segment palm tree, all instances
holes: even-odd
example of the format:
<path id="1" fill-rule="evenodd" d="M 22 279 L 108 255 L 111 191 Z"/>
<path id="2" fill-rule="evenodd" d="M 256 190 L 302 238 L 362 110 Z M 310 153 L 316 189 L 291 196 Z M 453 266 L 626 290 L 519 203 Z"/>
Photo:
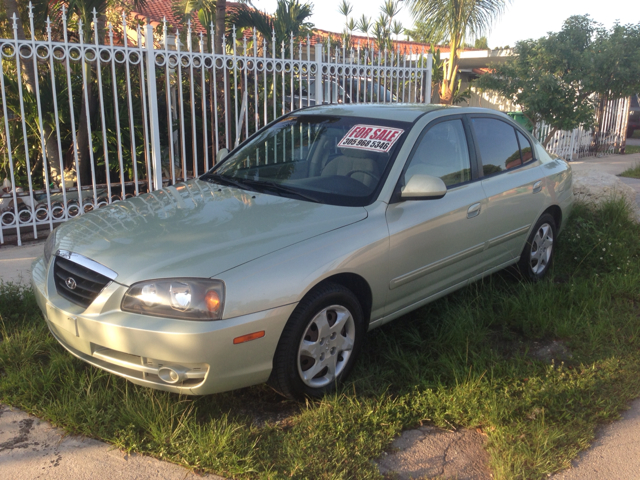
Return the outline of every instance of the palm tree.
<path id="1" fill-rule="evenodd" d="M 444 73 L 440 88 L 440 102 L 447 104 L 452 103 L 457 83 L 458 62 L 460 51 L 466 39 L 471 38 L 478 38 L 486 34 L 490 28 L 494 20 L 504 12 L 506 6 L 512 0 L 408 0 L 413 15 L 416 21 L 422 23 L 426 29 L 430 38 L 443 38 L 448 40 L 450 51 L 450 57 L 443 63 Z"/>
<path id="2" fill-rule="evenodd" d="M 376 39 L 376 45 L 379 51 L 383 51 L 388 49 L 392 49 L 391 39 L 390 35 L 391 35 L 390 25 L 388 21 L 389 17 L 383 12 L 381 12 L 373 27 L 373 33 Z"/>
<path id="3" fill-rule="evenodd" d="M 369 36 L 372 25 L 371 20 L 363 14 L 359 21 L 357 23 L 356 28 L 367 36 L 367 49 L 369 45 Z"/>
<path id="4" fill-rule="evenodd" d="M 338 12 L 345 17 L 345 25 L 342 37 L 343 39 L 343 43 L 348 49 L 351 39 L 349 33 L 349 16 L 353 10 L 353 6 L 346 0 L 342 0 L 339 5 Z M 353 24 L 353 19 L 351 19 L 351 23 Z"/>
<path id="5" fill-rule="evenodd" d="M 398 39 L 399 35 L 403 33 L 404 29 L 404 28 L 400 22 L 394 20 L 391 31 L 395 36 L 396 34 L 396 41 L 398 41 Z"/>
<path id="6" fill-rule="evenodd" d="M 302 3 L 298 0 L 279 0 L 276 11 L 273 16 L 246 5 L 239 5 L 236 10 L 229 15 L 229 24 L 234 24 L 238 29 L 247 28 L 255 28 L 258 33 L 265 39 L 271 39 L 273 32 L 275 35 L 276 45 L 280 45 L 283 41 L 287 42 L 292 34 L 294 38 L 301 38 L 312 32 L 313 24 L 306 20 L 312 16 L 313 4 Z"/>
<path id="7" fill-rule="evenodd" d="M 351 38 L 353 34 L 353 31 L 356 30 L 356 23 L 353 18 L 349 18 L 349 19 L 346 25 L 346 28 L 349 33 L 349 42 L 351 42 Z"/>
<path id="8" fill-rule="evenodd" d="M 353 6 L 346 0 L 342 0 L 339 6 L 338 10 L 341 15 L 345 16 L 345 23 L 352 12 L 353 10 Z"/>
<path id="9" fill-rule="evenodd" d="M 373 26 L 373 35 L 375 38 L 375 43 L 379 51 L 385 50 L 388 37 L 387 28 L 387 18 L 382 12 L 375 22 Z"/>
<path id="10" fill-rule="evenodd" d="M 401 8 L 399 4 L 399 0 L 395 2 L 392 0 L 386 0 L 384 4 L 380 8 L 382 14 L 386 17 L 387 21 L 386 30 L 391 32 L 392 26 L 393 18 L 400 12 Z"/>
<path id="11" fill-rule="evenodd" d="M 174 15 L 180 23 L 185 24 L 195 12 L 202 27 L 208 32 L 211 25 L 214 25 L 214 40 L 215 49 L 214 53 L 218 54 L 222 54 L 222 41 L 225 31 L 226 0 L 173 0 L 172 9 Z M 218 9 L 222 10 L 219 14 Z"/>

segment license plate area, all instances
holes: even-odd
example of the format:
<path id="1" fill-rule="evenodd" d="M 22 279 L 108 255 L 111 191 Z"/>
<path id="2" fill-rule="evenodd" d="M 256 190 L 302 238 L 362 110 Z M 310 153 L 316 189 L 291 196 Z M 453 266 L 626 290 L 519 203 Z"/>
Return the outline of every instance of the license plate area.
<path id="1" fill-rule="evenodd" d="M 47 303 L 46 307 L 47 315 L 48 320 L 53 324 L 62 329 L 66 331 L 71 333 L 77 337 L 79 337 L 78 333 L 77 322 L 77 317 L 76 317 L 61 310 L 48 303 Z"/>

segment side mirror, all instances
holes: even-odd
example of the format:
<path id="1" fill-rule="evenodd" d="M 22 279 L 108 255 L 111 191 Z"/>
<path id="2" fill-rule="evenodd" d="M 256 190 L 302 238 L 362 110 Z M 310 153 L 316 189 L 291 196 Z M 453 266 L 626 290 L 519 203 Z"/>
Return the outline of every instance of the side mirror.
<path id="1" fill-rule="evenodd" d="M 216 155 L 216 164 L 220 162 L 229 154 L 229 150 L 227 148 L 223 148 L 219 150 Z"/>
<path id="2" fill-rule="evenodd" d="M 402 188 L 401 193 L 401 199 L 406 200 L 438 199 L 444 197 L 447 191 L 447 187 L 441 178 L 428 175 L 416 174 L 410 178 L 405 187 Z"/>

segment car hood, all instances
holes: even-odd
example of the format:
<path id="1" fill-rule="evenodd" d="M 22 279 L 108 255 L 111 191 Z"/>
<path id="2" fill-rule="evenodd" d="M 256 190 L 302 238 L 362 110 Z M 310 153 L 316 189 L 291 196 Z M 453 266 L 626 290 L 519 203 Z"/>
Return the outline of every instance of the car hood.
<path id="1" fill-rule="evenodd" d="M 128 285 L 144 279 L 174 277 L 211 277 L 242 264 L 293 244 L 364 219 L 368 215 L 364 207 L 345 207 L 320 204 L 222 186 L 196 179 L 114 204 L 82 216 L 60 226 L 57 231 L 56 248 L 81 254 L 117 272 L 116 282 Z"/>

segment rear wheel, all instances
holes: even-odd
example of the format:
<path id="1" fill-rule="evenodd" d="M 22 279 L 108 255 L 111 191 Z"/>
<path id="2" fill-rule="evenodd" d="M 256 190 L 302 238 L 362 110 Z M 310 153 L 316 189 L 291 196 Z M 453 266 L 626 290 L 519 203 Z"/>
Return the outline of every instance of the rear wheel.
<path id="1" fill-rule="evenodd" d="M 362 309 L 355 295 L 348 289 L 340 285 L 328 283 L 320 286 L 310 292 L 295 309 L 283 331 L 274 358 L 273 369 L 269 382 L 274 388 L 289 398 L 300 399 L 305 396 L 318 397 L 334 390 L 340 382 L 344 380 L 351 370 L 360 351 L 365 331 Z"/>
<path id="2" fill-rule="evenodd" d="M 518 265 L 520 272 L 527 278 L 534 281 L 542 279 L 548 271 L 552 263 L 554 251 L 554 243 L 556 236 L 556 228 L 555 219 L 549 214 L 543 214 L 537 222 L 526 243 L 520 258 Z"/>

